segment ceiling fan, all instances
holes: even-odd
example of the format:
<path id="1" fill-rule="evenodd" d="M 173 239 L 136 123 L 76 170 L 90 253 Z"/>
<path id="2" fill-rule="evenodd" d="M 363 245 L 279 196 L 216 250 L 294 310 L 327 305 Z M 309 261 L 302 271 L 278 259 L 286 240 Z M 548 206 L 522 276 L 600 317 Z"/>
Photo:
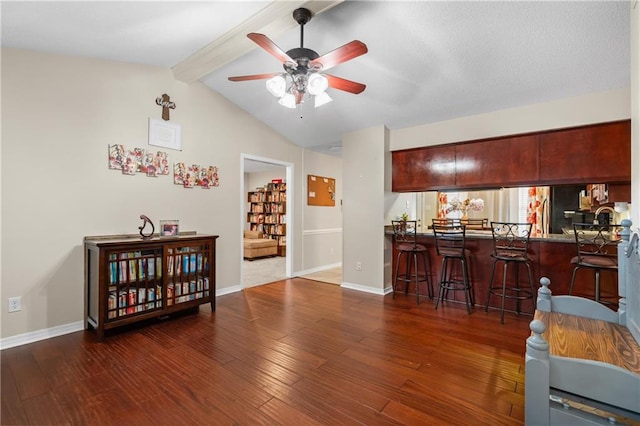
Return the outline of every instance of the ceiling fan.
<path id="1" fill-rule="evenodd" d="M 325 89 L 329 87 L 355 94 L 359 94 L 365 89 L 366 85 L 324 73 L 328 69 L 367 53 L 367 46 L 359 40 L 352 41 L 321 56 L 313 50 L 304 47 L 304 25 L 309 22 L 312 16 L 312 12 L 305 8 L 299 8 L 293 11 L 293 18 L 300 26 L 300 47 L 289 50 L 286 53 L 265 35 L 257 33 L 250 33 L 246 36 L 270 54 L 283 63 L 284 73 L 272 73 L 230 77 L 229 81 L 244 81 L 266 79 L 267 90 L 280 99 L 278 103 L 289 108 L 294 108 L 302 102 L 305 94 L 314 97 L 316 107 L 332 101 Z"/>

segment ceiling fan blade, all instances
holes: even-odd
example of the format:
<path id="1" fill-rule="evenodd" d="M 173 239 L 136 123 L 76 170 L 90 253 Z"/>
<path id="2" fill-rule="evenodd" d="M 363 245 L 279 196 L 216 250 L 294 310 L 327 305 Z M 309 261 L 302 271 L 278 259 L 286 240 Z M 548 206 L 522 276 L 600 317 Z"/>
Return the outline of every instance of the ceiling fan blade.
<path id="1" fill-rule="evenodd" d="M 229 77 L 227 78 L 231 81 L 246 81 L 253 80 L 268 79 L 275 76 L 282 74 L 280 73 L 269 73 L 265 74 L 260 74 L 252 75 L 240 76 Z"/>
<path id="2" fill-rule="evenodd" d="M 283 63 L 288 63 L 297 64 L 294 60 L 265 35 L 257 33 L 250 33 L 246 36 L 253 41 L 273 56 Z"/>
<path id="3" fill-rule="evenodd" d="M 348 92 L 355 94 L 358 94 L 365 90 L 366 86 L 364 84 L 345 79 L 331 75 L 327 74 L 322 74 L 327 78 L 329 87 Z"/>
<path id="4" fill-rule="evenodd" d="M 362 42 L 358 40 L 354 40 L 323 55 L 313 60 L 309 63 L 309 67 L 320 66 L 323 71 L 369 52 L 367 46 Z"/>

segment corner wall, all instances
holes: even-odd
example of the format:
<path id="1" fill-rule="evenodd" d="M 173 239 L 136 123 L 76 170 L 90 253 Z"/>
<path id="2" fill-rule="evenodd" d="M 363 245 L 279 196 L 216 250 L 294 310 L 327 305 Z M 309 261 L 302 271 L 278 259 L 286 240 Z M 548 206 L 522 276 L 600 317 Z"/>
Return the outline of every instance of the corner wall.
<path id="1" fill-rule="evenodd" d="M 384 294 L 385 246 L 384 223 L 385 195 L 385 159 L 388 152 L 387 148 L 389 131 L 383 125 L 343 135 L 343 170 L 344 182 L 343 229 L 343 287 L 379 294 Z M 360 270 L 356 269 L 360 264 Z"/>

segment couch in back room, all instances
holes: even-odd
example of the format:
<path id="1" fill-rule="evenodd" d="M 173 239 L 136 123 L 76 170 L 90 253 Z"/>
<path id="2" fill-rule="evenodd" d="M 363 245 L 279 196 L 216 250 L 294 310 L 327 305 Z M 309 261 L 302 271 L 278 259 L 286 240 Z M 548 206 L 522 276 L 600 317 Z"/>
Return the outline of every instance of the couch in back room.
<path id="1" fill-rule="evenodd" d="M 258 231 L 244 230 L 243 247 L 243 257 L 250 260 L 261 257 L 278 255 L 278 245 L 276 240 L 268 238 L 264 238 L 264 235 L 262 231 Z"/>

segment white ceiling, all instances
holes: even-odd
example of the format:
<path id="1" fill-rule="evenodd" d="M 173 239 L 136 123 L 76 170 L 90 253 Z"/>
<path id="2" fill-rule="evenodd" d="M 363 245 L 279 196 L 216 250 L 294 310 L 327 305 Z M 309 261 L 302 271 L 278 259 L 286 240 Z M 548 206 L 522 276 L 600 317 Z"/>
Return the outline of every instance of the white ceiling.
<path id="1" fill-rule="evenodd" d="M 2 46 L 144 64 L 173 68 L 175 78 L 187 82 L 199 80 L 283 135 L 297 145 L 335 155 L 343 133 L 383 124 L 393 129 L 630 86 L 629 3 L 625 1 L 500 1 L 496 2 L 474 1 L 336 1 L 305 1 L 127 2 L 1 2 Z M 293 110 L 282 108 L 266 90 L 263 81 L 229 82 L 228 76 L 281 72 L 280 63 L 245 37 L 247 32 L 263 32 L 285 51 L 299 46 L 299 28 L 291 16 L 293 9 L 302 5 L 318 12 L 305 28 L 304 46 L 323 54 L 357 38 L 367 45 L 370 52 L 330 70 L 334 75 L 367 84 L 366 90 L 359 95 L 328 89 L 334 101 L 315 110 L 310 101 Z"/>

